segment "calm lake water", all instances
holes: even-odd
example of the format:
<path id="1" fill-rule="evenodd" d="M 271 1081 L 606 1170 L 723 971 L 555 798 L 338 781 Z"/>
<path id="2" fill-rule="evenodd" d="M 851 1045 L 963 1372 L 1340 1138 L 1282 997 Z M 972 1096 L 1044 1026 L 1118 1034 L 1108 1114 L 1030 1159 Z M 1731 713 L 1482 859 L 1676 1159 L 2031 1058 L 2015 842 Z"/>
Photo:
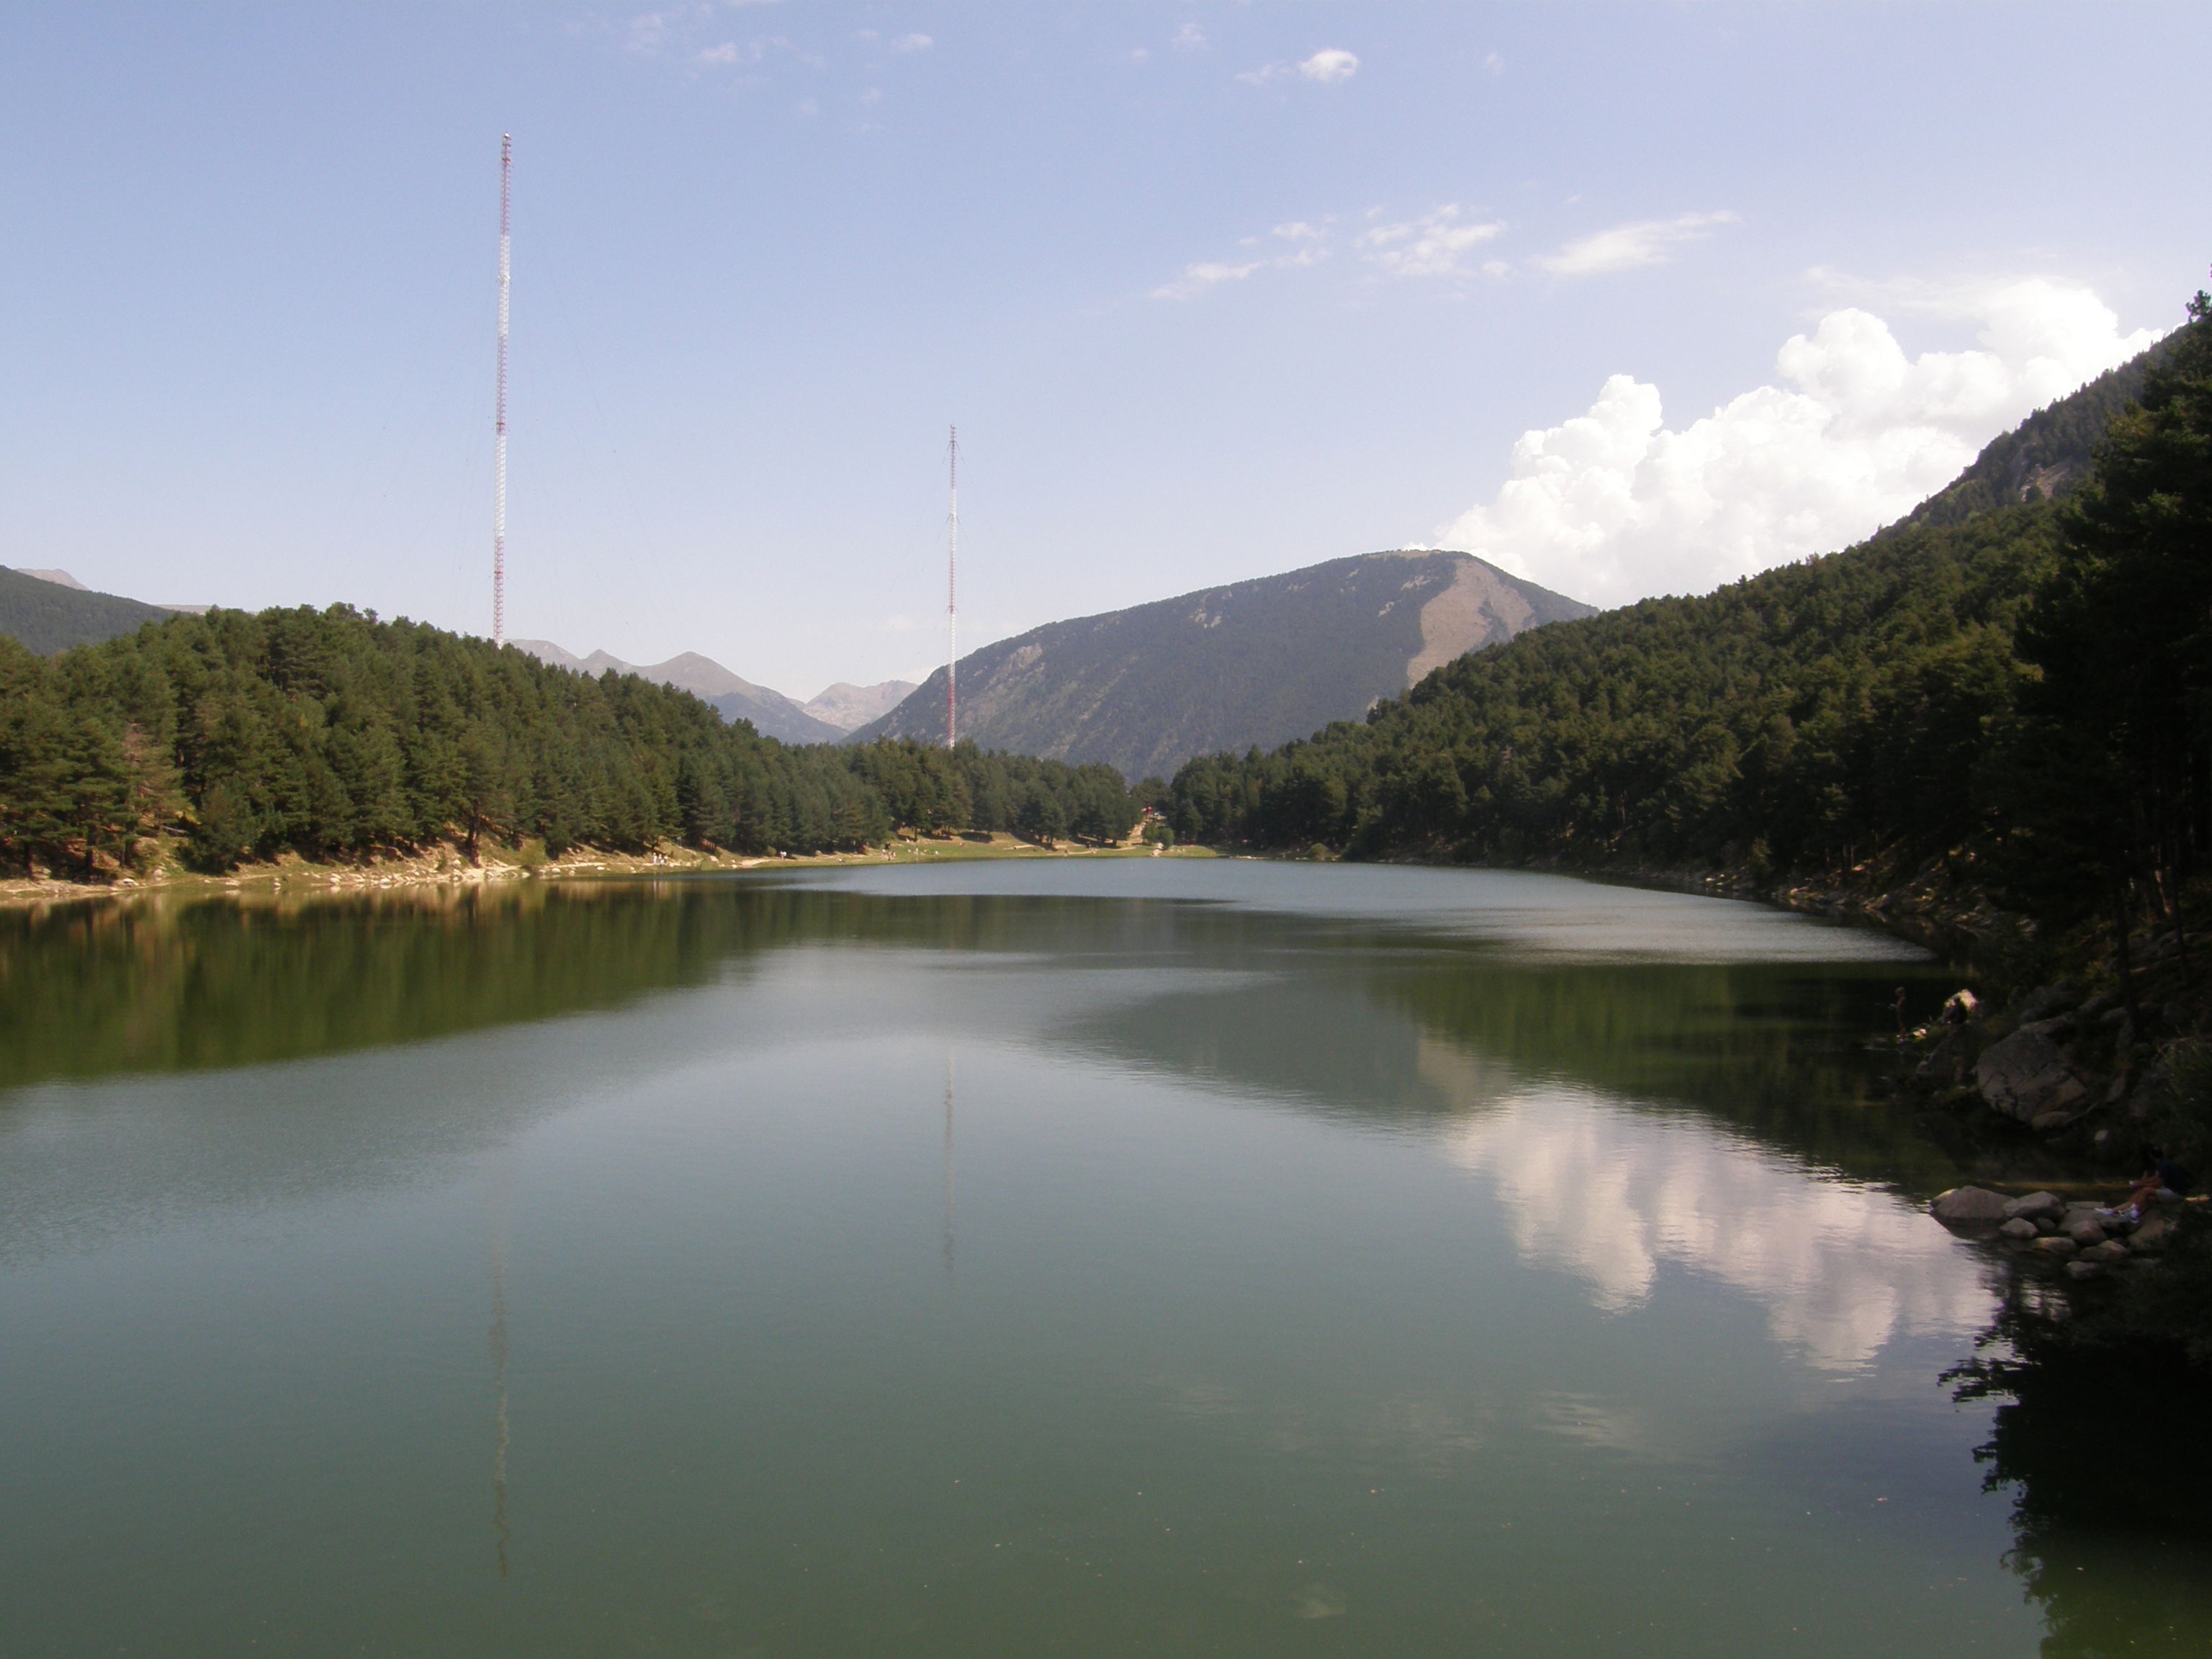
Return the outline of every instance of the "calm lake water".
<path id="1" fill-rule="evenodd" d="M 1973 1157 L 1889 1097 L 1877 1036 L 1900 983 L 1923 1014 L 1957 981 L 1893 940 L 1742 905 L 1522 874 L 1164 860 L 973 864 L 252 905 L 81 908 L 0 925 L 0 1653 L 27 1655 L 1854 1655 L 2212 1650 L 2211 1562 L 2179 1542 L 2082 1535 L 2027 1585 L 2009 1488 L 1984 1490 L 1991 1407 L 1955 1404 L 1940 1374 L 1968 1356 L 1996 1305 L 1988 1264 L 1922 1212 Z"/>

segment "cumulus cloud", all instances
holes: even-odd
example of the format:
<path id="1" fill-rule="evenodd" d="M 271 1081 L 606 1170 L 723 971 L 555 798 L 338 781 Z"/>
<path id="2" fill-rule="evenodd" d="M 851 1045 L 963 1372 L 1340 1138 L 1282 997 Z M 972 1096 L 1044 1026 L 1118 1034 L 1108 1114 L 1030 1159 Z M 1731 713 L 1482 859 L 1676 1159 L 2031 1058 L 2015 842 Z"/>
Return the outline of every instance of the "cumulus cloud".
<path id="1" fill-rule="evenodd" d="M 1202 262 L 1188 265 L 1176 279 L 1152 291 L 1152 298 L 1168 300 L 1188 300 L 1222 283 L 1243 280 L 1262 267 L 1263 261 L 1252 261 L 1239 265 L 1218 262 Z"/>
<path id="2" fill-rule="evenodd" d="M 1360 60 L 1351 52 L 1339 48 L 1327 48 L 1295 64 L 1281 59 L 1239 74 L 1237 80 L 1256 86 L 1297 77 L 1326 84 L 1349 79 L 1357 72 Z"/>
<path id="3" fill-rule="evenodd" d="M 1435 544 L 1472 551 L 1513 572 L 1593 603 L 1617 604 L 1661 592 L 1700 591 L 1782 562 L 1839 549 L 1894 520 L 1954 477 L 1992 436 L 2154 343 L 2151 330 L 2122 334 L 2115 314 L 2090 290 L 2031 279 L 1985 290 L 1977 297 L 1979 349 L 1908 356 L 1882 319 L 1855 307 L 1833 312 L 1780 348 L 1775 384 L 1750 390 L 1679 431 L 1665 427 L 1659 389 L 1623 373 L 1607 379 L 1588 412 L 1553 428 L 1526 432 L 1512 449 L 1511 476 L 1492 499 L 1438 530 Z"/>
<path id="4" fill-rule="evenodd" d="M 1493 77 L 1501 76 L 1504 71 L 1505 64 L 1500 54 L 1494 51 L 1486 54 L 1482 62 L 1482 68 Z"/>
<path id="5" fill-rule="evenodd" d="M 1737 216 L 1729 211 L 1684 215 L 1671 220 L 1646 221 L 1623 225 L 1571 241 L 1556 253 L 1534 261 L 1540 268 L 1558 276 L 1580 276 L 1612 273 L 1665 263 L 1682 244 L 1705 238 L 1715 227 L 1737 222 Z"/>
<path id="6" fill-rule="evenodd" d="M 1171 44 L 1176 51 L 1187 52 L 1203 51 L 1209 46 L 1208 39 L 1195 21 L 1185 21 L 1172 40 Z"/>
<path id="7" fill-rule="evenodd" d="M 933 45 L 933 38 L 926 33 L 910 33 L 891 41 L 890 45 L 892 51 L 902 53 L 913 53 L 929 50 Z"/>
<path id="8" fill-rule="evenodd" d="M 1448 204 L 1419 220 L 1375 226 L 1362 234 L 1358 243 L 1370 261 L 1394 276 L 1413 277 L 1461 274 L 1462 255 L 1497 236 L 1505 228 L 1502 222 L 1467 222 L 1459 205 Z"/>

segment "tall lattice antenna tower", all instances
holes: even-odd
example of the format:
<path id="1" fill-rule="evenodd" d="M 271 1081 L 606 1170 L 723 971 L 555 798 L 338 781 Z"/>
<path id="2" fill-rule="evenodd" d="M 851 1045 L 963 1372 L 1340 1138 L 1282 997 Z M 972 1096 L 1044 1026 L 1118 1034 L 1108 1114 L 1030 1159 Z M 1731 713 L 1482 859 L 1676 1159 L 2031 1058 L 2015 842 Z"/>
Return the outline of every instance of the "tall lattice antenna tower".
<path id="1" fill-rule="evenodd" d="M 948 511 L 948 599 L 947 733 L 946 746 L 950 750 L 957 743 L 957 424 L 950 428 L 948 449 L 949 507 Z"/>
<path id="2" fill-rule="evenodd" d="M 504 559 L 506 532 L 507 443 L 507 405 L 509 319 L 510 258 L 511 135 L 503 135 L 501 151 L 498 276 L 493 580 L 492 586 L 494 639 L 495 646 L 504 646 Z"/>

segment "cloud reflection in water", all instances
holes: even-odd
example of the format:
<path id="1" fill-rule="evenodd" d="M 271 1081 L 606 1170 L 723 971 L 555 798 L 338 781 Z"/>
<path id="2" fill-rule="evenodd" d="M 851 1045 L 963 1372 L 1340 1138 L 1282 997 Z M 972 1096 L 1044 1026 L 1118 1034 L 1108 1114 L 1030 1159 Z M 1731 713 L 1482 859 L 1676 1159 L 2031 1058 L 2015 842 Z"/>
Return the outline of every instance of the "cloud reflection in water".
<path id="1" fill-rule="evenodd" d="M 1876 1187 L 1818 1175 L 1753 1141 L 1687 1114 L 1644 1112 L 1591 1092 L 1543 1084 L 1496 1091 L 1492 1084 L 1481 1109 L 1447 1133 L 1449 1157 L 1495 1183 L 1523 1261 L 1566 1269 L 1586 1281 L 1592 1303 L 1611 1313 L 1642 1306 L 1651 1296 L 1663 1264 L 1673 1262 L 1747 1293 L 1765 1308 L 1771 1335 L 1820 1370 L 1851 1370 L 1869 1364 L 1890 1341 L 1905 1335 L 1969 1336 L 1986 1325 L 1995 1303 L 1976 1259 L 1911 1203 Z"/>

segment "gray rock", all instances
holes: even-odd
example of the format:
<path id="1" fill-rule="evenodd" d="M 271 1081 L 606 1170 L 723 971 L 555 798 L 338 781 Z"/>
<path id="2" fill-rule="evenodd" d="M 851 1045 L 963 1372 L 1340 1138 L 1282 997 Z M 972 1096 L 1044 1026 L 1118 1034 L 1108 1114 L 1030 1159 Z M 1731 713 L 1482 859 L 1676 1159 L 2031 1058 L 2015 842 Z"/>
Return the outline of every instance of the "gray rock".
<path id="1" fill-rule="evenodd" d="M 2021 1006 L 2018 1018 L 2024 1023 L 2041 1020 L 2075 1006 L 2079 1000 L 2078 993 L 2069 987 L 2054 984 L 2039 988 L 2029 994 Z"/>
<path id="2" fill-rule="evenodd" d="M 2079 1281 L 2100 1277 L 2106 1270 L 2101 1263 L 2077 1260 L 2066 1262 L 2065 1271 L 2070 1278 Z"/>
<path id="3" fill-rule="evenodd" d="M 1976 1082 L 1982 1097 L 1993 1109 L 2025 1123 L 2051 1113 L 2075 1109 L 2087 1099 L 2087 1089 L 2072 1068 L 2070 1054 L 2053 1040 L 2049 1022 L 2023 1026 L 1990 1048 L 1981 1056 L 1976 1066 Z"/>
<path id="4" fill-rule="evenodd" d="M 2079 1260 L 2085 1261 L 2109 1264 L 2127 1260 L 2130 1254 L 2128 1246 L 2117 1239 L 2111 1239 L 2081 1250 Z"/>
<path id="5" fill-rule="evenodd" d="M 2071 1238 L 2060 1235 L 2053 1235 L 2038 1239 L 2035 1248 L 2047 1254 L 2062 1258 L 2071 1257 L 2078 1252 L 2080 1246 Z"/>
<path id="6" fill-rule="evenodd" d="M 2038 1191 L 2008 1201 L 2006 1207 L 2007 1218 L 2024 1218 L 2031 1221 L 2046 1218 L 2055 1219 L 2064 1212 L 2067 1205 L 2059 1196 L 2048 1191 Z"/>
<path id="7" fill-rule="evenodd" d="M 2104 1243 L 2109 1235 L 2093 1212 L 2077 1212 L 2069 1215 L 2063 1224 L 2064 1235 L 2083 1249 Z"/>
<path id="8" fill-rule="evenodd" d="M 2162 1211 L 2154 1211 L 2142 1220 L 2130 1236 L 2130 1246 L 2136 1250 L 2162 1249 L 2175 1229 L 2176 1218 Z"/>
<path id="9" fill-rule="evenodd" d="M 1940 1221 L 1953 1226 L 1989 1226 L 2006 1219 L 2006 1200 L 2002 1194 L 1982 1188 L 1969 1186 L 1948 1190 L 1930 1202 L 1930 1213 Z"/>
<path id="10" fill-rule="evenodd" d="M 1969 1062 L 1972 1037 L 1964 1027 L 1949 1027 L 1933 1049 L 1920 1063 L 1914 1072 L 1914 1083 L 1923 1088 L 1934 1089 L 1953 1087 L 1963 1080 Z"/>
<path id="11" fill-rule="evenodd" d="M 2002 1235 L 2014 1239 L 2027 1240 L 2035 1238 L 2038 1235 L 2038 1229 L 2034 1221 L 2017 1216 L 2002 1223 L 1997 1231 Z"/>

